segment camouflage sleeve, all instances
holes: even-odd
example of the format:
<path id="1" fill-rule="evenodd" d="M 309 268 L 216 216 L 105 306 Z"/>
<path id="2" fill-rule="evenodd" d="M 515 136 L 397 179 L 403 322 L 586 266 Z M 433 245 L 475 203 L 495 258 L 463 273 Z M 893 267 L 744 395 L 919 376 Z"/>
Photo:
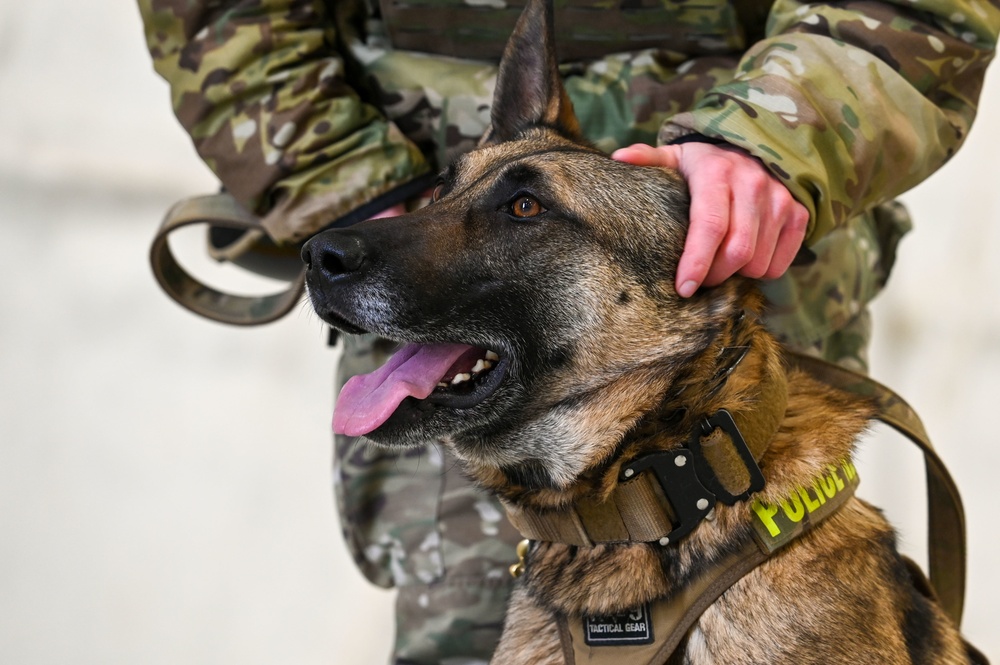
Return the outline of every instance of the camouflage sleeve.
<path id="1" fill-rule="evenodd" d="M 923 180 L 948 160 L 965 138 L 973 120 L 985 70 L 993 54 L 1000 25 L 999 0 L 909 0 L 896 4 L 866 0 L 822 3 L 776 0 L 768 18 L 767 37 L 747 51 L 733 80 L 708 92 L 693 109 L 669 119 L 660 130 L 661 143 L 692 133 L 725 140 L 758 156 L 810 211 L 808 245 L 864 210 L 891 199 Z"/>
<path id="2" fill-rule="evenodd" d="M 138 0 L 155 69 L 170 85 L 174 112 L 202 157 L 229 192 L 249 208 L 266 215 L 265 223 L 279 240 L 298 241 L 306 230 L 314 230 L 341 218 L 369 216 L 428 186 L 431 168 L 420 151 L 372 106 L 365 103 L 346 81 L 344 61 L 332 46 L 335 40 L 334 20 L 320 0 Z"/>

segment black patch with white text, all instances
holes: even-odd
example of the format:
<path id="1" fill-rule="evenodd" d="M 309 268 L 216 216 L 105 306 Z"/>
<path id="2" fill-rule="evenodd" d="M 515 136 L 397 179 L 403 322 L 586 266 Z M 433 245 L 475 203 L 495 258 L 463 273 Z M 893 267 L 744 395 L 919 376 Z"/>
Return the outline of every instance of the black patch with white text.
<path id="1" fill-rule="evenodd" d="M 622 646 L 645 645 L 651 644 L 654 640 L 649 608 L 647 604 L 630 611 L 613 615 L 583 617 L 583 626 L 585 642 L 587 646 Z"/>

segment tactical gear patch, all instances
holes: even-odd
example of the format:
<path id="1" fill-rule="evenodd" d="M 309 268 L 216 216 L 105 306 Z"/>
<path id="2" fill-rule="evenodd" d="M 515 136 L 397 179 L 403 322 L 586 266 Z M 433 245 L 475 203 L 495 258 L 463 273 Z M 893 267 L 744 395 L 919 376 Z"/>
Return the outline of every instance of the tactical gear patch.
<path id="1" fill-rule="evenodd" d="M 649 606 L 645 605 L 627 612 L 613 615 L 583 617 L 583 623 L 585 642 L 588 646 L 620 646 L 647 645 L 652 643 L 654 639 Z"/>

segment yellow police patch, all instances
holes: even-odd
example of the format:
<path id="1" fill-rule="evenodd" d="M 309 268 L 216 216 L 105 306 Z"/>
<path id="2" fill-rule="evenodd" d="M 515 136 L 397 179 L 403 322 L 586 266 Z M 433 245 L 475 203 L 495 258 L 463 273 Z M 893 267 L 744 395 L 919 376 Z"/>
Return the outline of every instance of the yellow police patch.
<path id="1" fill-rule="evenodd" d="M 773 553 L 814 525 L 840 508 L 854 493 L 859 481 L 856 468 L 849 460 L 842 460 L 839 466 L 828 465 L 827 472 L 816 477 L 809 486 L 801 486 L 776 505 L 756 499 L 750 507 L 754 517 L 752 522 L 758 544 L 769 553 Z"/>

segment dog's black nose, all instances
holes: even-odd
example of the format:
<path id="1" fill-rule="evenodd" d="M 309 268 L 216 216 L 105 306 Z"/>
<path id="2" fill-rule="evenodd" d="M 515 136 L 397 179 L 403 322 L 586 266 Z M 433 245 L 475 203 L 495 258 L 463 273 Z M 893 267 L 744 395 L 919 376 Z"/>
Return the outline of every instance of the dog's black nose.
<path id="1" fill-rule="evenodd" d="M 330 279 L 343 274 L 359 271 L 364 264 L 367 253 L 364 241 L 360 235 L 346 230 L 323 232 L 307 241 L 303 247 L 301 256 L 310 274 Z"/>

